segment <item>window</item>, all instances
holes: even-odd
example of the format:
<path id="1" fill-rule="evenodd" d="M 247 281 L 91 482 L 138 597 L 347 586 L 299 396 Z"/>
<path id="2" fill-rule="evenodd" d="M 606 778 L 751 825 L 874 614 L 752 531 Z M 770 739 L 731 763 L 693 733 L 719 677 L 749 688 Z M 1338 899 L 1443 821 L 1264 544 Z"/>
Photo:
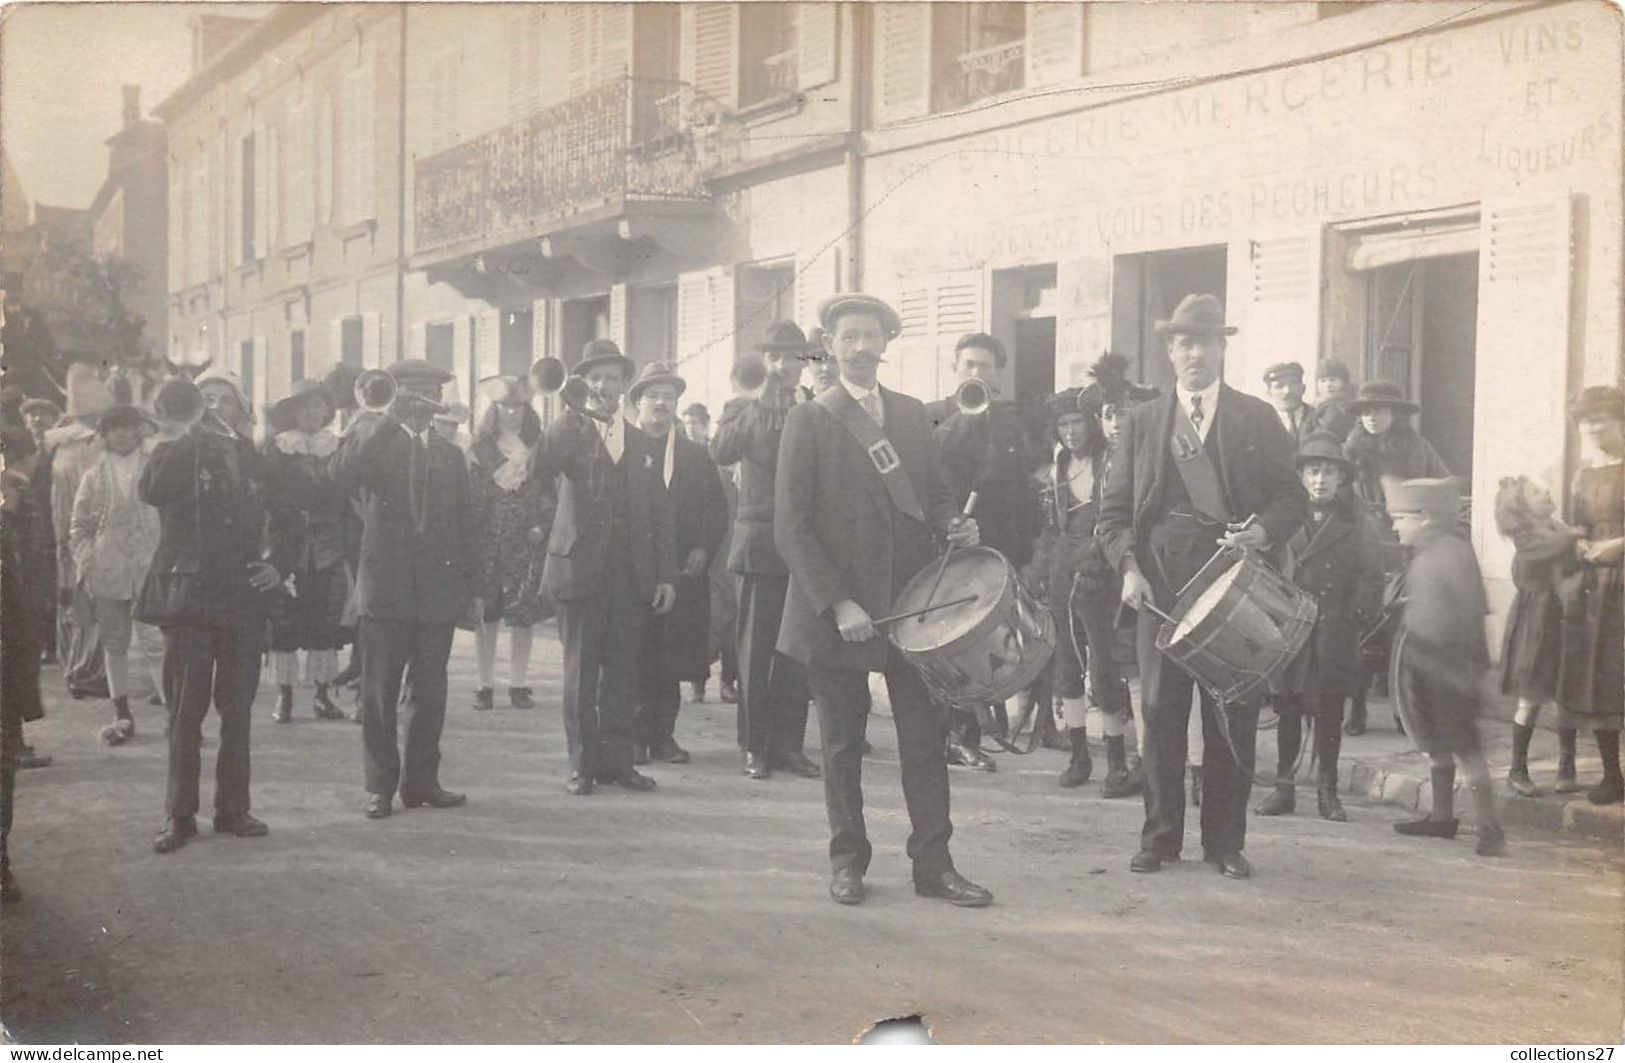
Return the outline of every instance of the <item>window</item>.
<path id="1" fill-rule="evenodd" d="M 360 369 L 364 362 L 363 348 L 364 331 L 362 318 L 358 316 L 344 319 L 340 327 L 340 360 L 342 364 Z"/>
<path id="2" fill-rule="evenodd" d="M 297 329 L 290 332 L 289 355 L 290 383 L 305 379 L 305 330 Z"/>
<path id="3" fill-rule="evenodd" d="M 793 3 L 760 2 L 740 4 L 740 50 L 741 76 L 739 105 L 744 107 L 794 93 L 798 88 L 797 5 Z"/>
<path id="4" fill-rule="evenodd" d="M 932 32 L 933 54 L 931 111 L 955 110 L 985 98 L 1020 89 L 1024 86 L 1026 7 L 1024 3 L 990 2 L 986 3 L 938 3 L 932 5 Z"/>
<path id="5" fill-rule="evenodd" d="M 454 327 L 451 321 L 427 324 L 426 337 L 425 357 L 429 364 L 454 373 Z"/>
<path id="6" fill-rule="evenodd" d="M 241 186 L 240 190 L 241 220 L 240 230 L 241 234 L 240 260 L 245 263 L 253 262 L 257 258 L 255 241 L 256 229 L 256 197 L 257 193 L 255 159 L 255 136 L 249 133 L 241 142 Z"/>

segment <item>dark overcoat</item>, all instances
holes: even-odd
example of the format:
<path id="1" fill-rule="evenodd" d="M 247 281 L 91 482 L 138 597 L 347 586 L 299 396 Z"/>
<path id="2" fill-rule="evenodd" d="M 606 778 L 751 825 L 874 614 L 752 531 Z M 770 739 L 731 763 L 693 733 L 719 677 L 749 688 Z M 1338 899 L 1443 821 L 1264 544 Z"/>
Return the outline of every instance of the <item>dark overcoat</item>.
<path id="1" fill-rule="evenodd" d="M 898 590 L 938 554 L 934 533 L 945 533 L 956 512 L 940 472 L 926 408 L 914 398 L 881 387 L 886 434 L 929 522 L 924 525 L 897 510 L 869 454 L 842 422 L 843 416 L 867 415 L 844 386 L 836 386 L 816 400 L 795 406 L 786 417 L 777 470 L 774 521 L 775 542 L 791 573 L 777 649 L 803 664 L 884 672 L 888 662 L 888 644 L 882 635 L 858 644 L 841 640 L 834 618 L 834 605 L 852 599 L 874 619 L 888 615 Z"/>
<path id="2" fill-rule="evenodd" d="M 953 504 L 961 509 L 972 490 L 978 494 L 976 518 L 981 531 L 981 544 L 1000 551 L 1018 569 L 1031 562 L 1039 530 L 1033 472 L 1036 463 L 1027 440 L 1026 429 L 1011 403 L 998 403 L 982 414 L 966 415 L 949 399 L 925 406 L 940 450 L 940 464 Z"/>
<path id="3" fill-rule="evenodd" d="M 778 403 L 764 403 L 761 398 L 737 397 L 726 402 L 710 444 L 711 455 L 719 466 L 737 465 L 737 504 L 727 563 L 728 570 L 737 573 L 782 574 L 788 571 L 774 541 L 775 482 L 779 452 L 787 413 L 791 405 L 788 395 Z"/>
<path id="4" fill-rule="evenodd" d="M 1318 616 L 1309 641 L 1278 682 L 1277 692 L 1314 698 L 1321 694 L 1352 695 L 1359 692 L 1366 678 L 1361 664 L 1360 640 L 1381 612 L 1385 578 L 1383 552 L 1369 520 L 1350 503 L 1341 501 L 1333 507 L 1318 528 L 1308 519 L 1289 538 L 1282 553 L 1281 573 L 1317 600 Z"/>
<path id="5" fill-rule="evenodd" d="M 687 681 L 702 682 L 709 671 L 711 589 L 708 563 L 716 555 L 727 529 L 727 504 L 717 468 L 705 448 L 678 433 L 670 489 L 675 555 L 680 571 L 686 565 L 689 554 L 696 549 L 704 550 L 708 564 L 695 574 L 676 577 L 676 604 L 667 615 L 655 618 L 653 629 L 654 647 L 668 676 Z M 663 458 L 663 447 L 656 441 L 662 452 L 656 455 L 657 471 Z"/>
<path id="6" fill-rule="evenodd" d="M 464 617 L 473 598 L 478 556 L 477 512 L 464 451 L 431 430 L 427 433 L 428 470 L 421 527 L 414 520 L 410 482 L 412 437 L 399 421 L 389 418 L 363 423 L 353 429 L 330 459 L 329 470 L 334 483 L 359 498 L 363 525 L 356 591 L 359 617 L 430 624 L 452 624 Z"/>

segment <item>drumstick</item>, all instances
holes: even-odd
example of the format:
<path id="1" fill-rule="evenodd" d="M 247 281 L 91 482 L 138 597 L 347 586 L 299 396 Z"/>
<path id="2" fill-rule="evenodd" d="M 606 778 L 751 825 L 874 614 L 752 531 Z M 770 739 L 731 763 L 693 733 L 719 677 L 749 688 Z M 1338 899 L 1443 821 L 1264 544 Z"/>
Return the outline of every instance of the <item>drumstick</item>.
<path id="1" fill-rule="evenodd" d="M 1156 616 L 1169 623 L 1178 623 L 1170 615 L 1160 609 L 1146 597 L 1137 608 L 1144 608 L 1151 612 Z"/>
<path id="2" fill-rule="evenodd" d="M 954 549 L 954 545 L 950 542 L 947 549 L 941 559 L 929 592 L 926 599 L 928 604 L 932 601 L 939 587 L 944 574 L 946 565 Z M 978 498 L 977 493 L 973 490 L 968 494 L 962 514 L 966 519 L 971 516 Z"/>
<path id="3" fill-rule="evenodd" d="M 977 600 L 978 596 L 973 594 L 947 602 L 933 605 L 928 605 L 923 608 L 878 619 L 872 620 L 870 625 L 875 626 L 886 624 L 967 603 Z"/>

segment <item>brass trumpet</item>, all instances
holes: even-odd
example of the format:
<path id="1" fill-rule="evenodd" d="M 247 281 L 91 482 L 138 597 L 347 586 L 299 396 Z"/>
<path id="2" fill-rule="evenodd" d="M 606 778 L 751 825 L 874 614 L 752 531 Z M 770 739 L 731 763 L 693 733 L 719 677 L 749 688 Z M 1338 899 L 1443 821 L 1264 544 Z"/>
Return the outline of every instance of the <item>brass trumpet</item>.
<path id="1" fill-rule="evenodd" d="M 576 412 L 606 423 L 613 421 L 614 412 L 597 409 L 597 405 L 611 405 L 604 397 L 580 377 L 571 376 L 561 360 L 551 357 L 543 357 L 534 362 L 529 372 L 530 379 L 538 392 L 544 394 L 558 394 L 566 406 Z"/>
<path id="2" fill-rule="evenodd" d="M 990 408 L 992 401 L 992 388 L 982 380 L 972 378 L 962 382 L 955 390 L 953 400 L 960 412 L 966 415 L 976 415 L 984 413 Z"/>
<path id="3" fill-rule="evenodd" d="M 442 414 L 448 411 L 448 406 L 438 400 L 411 392 L 402 392 L 391 374 L 384 370 L 368 369 L 359 374 L 354 385 L 354 394 L 360 410 L 358 417 L 364 414 L 385 415 L 399 402 L 420 406 L 435 414 Z"/>
<path id="4" fill-rule="evenodd" d="M 234 436 L 235 432 L 212 411 L 201 391 L 191 379 L 178 376 L 164 381 L 156 391 L 153 401 L 153 415 L 159 425 L 161 436 L 173 439 L 185 434 L 200 424 L 208 431 L 225 436 Z"/>

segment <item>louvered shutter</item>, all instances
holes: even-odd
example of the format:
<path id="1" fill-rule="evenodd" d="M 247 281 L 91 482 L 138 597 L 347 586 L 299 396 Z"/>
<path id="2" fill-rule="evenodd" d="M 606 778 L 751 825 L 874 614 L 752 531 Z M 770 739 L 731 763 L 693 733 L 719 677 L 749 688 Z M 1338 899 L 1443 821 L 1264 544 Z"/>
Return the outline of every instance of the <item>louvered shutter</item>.
<path id="1" fill-rule="evenodd" d="M 1043 87 L 1079 78 L 1084 72 L 1085 4 L 1041 0 L 1025 4 L 1025 85 L 1029 88 Z"/>
<path id="2" fill-rule="evenodd" d="M 881 124 L 925 115 L 929 105 L 931 57 L 931 3 L 877 3 L 872 7 L 876 28 L 876 118 Z"/>
<path id="3" fill-rule="evenodd" d="M 908 393 L 923 396 L 935 391 L 936 377 L 931 319 L 933 289 L 924 278 L 909 278 L 899 290 L 892 304 L 899 314 L 901 325 L 900 335 L 888 346 L 887 359 L 896 364 L 898 376 Z"/>
<path id="4" fill-rule="evenodd" d="M 534 113 L 541 105 L 541 64 L 542 10 L 539 5 L 530 4 L 508 9 L 513 20 L 509 27 L 509 122 L 517 122 Z"/>
<path id="5" fill-rule="evenodd" d="M 681 39 L 680 56 L 680 77 L 695 88 L 702 108 L 708 105 L 731 109 L 737 106 L 739 61 L 739 20 L 737 6 L 731 3 L 696 2 L 683 5 L 680 16 Z"/>
<path id="6" fill-rule="evenodd" d="M 611 286 L 609 293 L 608 320 L 608 338 L 615 342 L 627 356 L 640 365 L 646 360 L 640 353 L 628 349 L 628 297 L 627 284 L 618 283 Z"/>
<path id="7" fill-rule="evenodd" d="M 593 68 L 595 85 L 629 74 L 631 65 L 632 29 L 632 5 L 624 3 L 607 3 L 599 6 L 599 11 Z"/>
<path id="8" fill-rule="evenodd" d="M 796 323 L 809 332 L 817 323 L 817 311 L 822 302 L 839 291 L 839 266 L 844 244 L 838 241 L 826 249 L 803 252 L 797 256 L 794 295 L 794 315 Z"/>
<path id="9" fill-rule="evenodd" d="M 1231 386 L 1256 395 L 1263 395 L 1262 373 L 1270 364 L 1292 360 L 1311 368 L 1318 358 L 1320 343 L 1321 238 L 1318 226 L 1294 234 L 1259 240 L 1237 242 L 1231 246 L 1228 276 L 1240 274 L 1241 286 L 1228 283 L 1227 318 L 1240 329 L 1228 346 L 1224 376 Z"/>
<path id="10" fill-rule="evenodd" d="M 714 269 L 680 274 L 678 279 L 677 354 L 679 369 L 697 400 L 709 404 L 726 399 L 734 351 L 734 280 L 731 268 L 719 267 Z"/>
<path id="11" fill-rule="evenodd" d="M 824 2 L 809 2 L 798 4 L 797 17 L 798 87 L 804 91 L 835 81 L 838 76 L 839 4 Z"/>
<path id="12" fill-rule="evenodd" d="M 988 329 L 988 274 L 983 268 L 943 271 L 934 278 L 932 286 L 932 321 L 938 395 L 946 395 L 954 385 L 953 368 L 954 345 L 966 333 L 984 331 Z"/>
<path id="13" fill-rule="evenodd" d="M 1560 492 L 1567 488 L 1564 466 L 1565 433 L 1555 425 L 1538 431 L 1508 430 L 1508 426 L 1528 425 L 1535 410 L 1548 416 L 1564 409 L 1570 360 L 1573 232 L 1571 200 L 1567 197 L 1520 203 L 1486 203 L 1482 214 L 1475 374 L 1472 538 L 1486 573 L 1502 574 L 1510 570 L 1512 545 L 1494 532 L 1493 505 L 1498 476 L 1522 472 L 1545 480 Z"/>
<path id="14" fill-rule="evenodd" d="M 553 304 L 550 299 L 543 298 L 532 301 L 532 346 L 531 355 L 532 361 L 551 355 L 551 316 Z"/>
<path id="15" fill-rule="evenodd" d="M 313 156 L 314 136 L 311 107 L 302 96 L 290 110 L 289 124 L 289 153 L 287 161 L 288 199 L 288 224 L 287 235 L 290 243 L 301 243 L 310 239 L 313 213 L 312 204 L 314 185 L 311 162 Z"/>
<path id="16" fill-rule="evenodd" d="M 1057 264 L 1057 291 L 1056 388 L 1083 386 L 1088 383 L 1087 370 L 1101 354 L 1111 347 L 1112 312 L 1111 306 L 1112 259 L 1108 253 L 1064 259 Z"/>
<path id="17" fill-rule="evenodd" d="M 333 121 L 332 117 L 333 104 L 330 97 L 324 94 L 317 97 L 315 102 L 314 139 L 312 186 L 313 190 L 312 211 L 313 226 L 325 225 L 330 219 L 330 209 L 332 198 Z"/>
<path id="18" fill-rule="evenodd" d="M 596 5 L 584 3 L 569 4 L 566 10 L 566 68 L 566 95 L 572 97 L 582 94 L 591 86 L 593 53 L 593 43 L 598 12 Z"/>
<path id="19" fill-rule="evenodd" d="M 474 317 L 475 333 L 474 342 L 475 362 L 478 379 L 501 372 L 500 344 L 501 310 L 495 307 L 482 307 Z"/>

